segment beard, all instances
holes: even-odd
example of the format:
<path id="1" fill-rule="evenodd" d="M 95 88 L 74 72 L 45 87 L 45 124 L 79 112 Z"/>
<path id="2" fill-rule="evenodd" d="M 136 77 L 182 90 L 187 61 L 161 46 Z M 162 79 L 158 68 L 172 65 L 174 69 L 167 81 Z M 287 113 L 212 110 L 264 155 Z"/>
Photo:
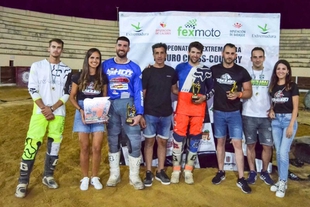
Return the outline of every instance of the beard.
<path id="1" fill-rule="evenodd" d="M 199 61 L 199 59 L 196 60 L 192 58 L 190 58 L 190 62 L 194 64 L 198 63 Z"/>
<path id="2" fill-rule="evenodd" d="M 127 57 L 127 52 L 123 51 L 117 51 L 116 53 L 119 58 L 123 58 Z M 123 52 L 123 54 L 120 53 Z"/>
<path id="3" fill-rule="evenodd" d="M 234 59 L 229 59 L 223 58 L 223 61 L 227 64 L 232 64 L 234 61 Z"/>

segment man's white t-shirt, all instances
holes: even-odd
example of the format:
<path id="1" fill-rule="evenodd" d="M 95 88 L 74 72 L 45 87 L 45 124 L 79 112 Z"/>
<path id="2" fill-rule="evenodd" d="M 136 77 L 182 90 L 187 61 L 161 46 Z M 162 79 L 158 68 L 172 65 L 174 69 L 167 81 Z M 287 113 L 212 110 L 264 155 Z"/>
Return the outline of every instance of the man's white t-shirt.
<path id="1" fill-rule="evenodd" d="M 273 70 L 268 68 L 264 68 L 263 70 L 255 70 L 251 68 L 250 68 L 245 69 L 248 71 L 252 78 L 251 82 L 252 84 L 252 98 L 243 100 L 243 104 L 242 115 L 252 117 L 257 117 L 264 118 L 268 117 L 268 112 L 267 112 L 270 108 L 270 97 L 268 92 L 270 81 L 272 74 Z"/>

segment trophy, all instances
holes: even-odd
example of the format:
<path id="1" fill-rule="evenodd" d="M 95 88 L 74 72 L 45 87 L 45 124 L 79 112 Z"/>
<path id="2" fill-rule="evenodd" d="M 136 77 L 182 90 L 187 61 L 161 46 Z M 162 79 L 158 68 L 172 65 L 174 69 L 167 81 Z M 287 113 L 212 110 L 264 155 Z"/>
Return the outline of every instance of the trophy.
<path id="1" fill-rule="evenodd" d="M 199 82 L 195 83 L 193 81 L 192 86 L 192 94 L 193 92 L 192 98 L 192 102 L 194 102 L 199 99 L 198 93 L 199 95 L 200 89 L 201 87 Z"/>
<path id="2" fill-rule="evenodd" d="M 237 91 L 237 88 L 236 81 L 234 81 L 233 85 L 230 91 L 230 93 L 233 93 Z"/>
<path id="3" fill-rule="evenodd" d="M 126 118 L 126 124 L 130 124 L 129 125 L 134 123 L 134 120 L 133 119 L 135 115 L 136 111 L 134 104 L 131 106 L 130 107 L 129 103 L 127 103 L 127 107 Z"/>

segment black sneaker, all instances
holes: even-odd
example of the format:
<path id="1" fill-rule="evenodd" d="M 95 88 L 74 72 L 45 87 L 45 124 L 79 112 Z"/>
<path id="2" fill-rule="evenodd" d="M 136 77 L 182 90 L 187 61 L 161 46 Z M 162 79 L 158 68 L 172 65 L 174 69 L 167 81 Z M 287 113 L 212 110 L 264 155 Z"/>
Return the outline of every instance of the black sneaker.
<path id="1" fill-rule="evenodd" d="M 217 175 L 212 179 L 212 183 L 215 184 L 220 184 L 222 180 L 225 180 L 225 171 L 219 171 L 215 174 Z"/>
<path id="2" fill-rule="evenodd" d="M 161 172 L 157 172 L 156 170 L 156 174 L 155 179 L 159 181 L 164 185 L 168 185 L 170 184 L 170 180 L 166 173 L 165 172 L 163 168 L 162 170 L 159 171 Z"/>
<path id="3" fill-rule="evenodd" d="M 268 172 L 266 170 L 265 172 L 261 171 L 260 178 L 261 179 L 266 183 L 264 184 L 270 185 L 274 185 L 274 182 L 271 178 Z"/>
<path id="4" fill-rule="evenodd" d="M 144 184 L 147 188 L 148 187 L 152 186 L 152 184 L 154 177 L 151 171 L 146 171 L 146 176 L 144 180 Z"/>
<path id="5" fill-rule="evenodd" d="M 242 178 L 238 179 L 237 182 L 237 186 L 245 193 L 251 193 L 251 189 L 248 184 L 247 182 L 244 178 L 243 176 Z"/>

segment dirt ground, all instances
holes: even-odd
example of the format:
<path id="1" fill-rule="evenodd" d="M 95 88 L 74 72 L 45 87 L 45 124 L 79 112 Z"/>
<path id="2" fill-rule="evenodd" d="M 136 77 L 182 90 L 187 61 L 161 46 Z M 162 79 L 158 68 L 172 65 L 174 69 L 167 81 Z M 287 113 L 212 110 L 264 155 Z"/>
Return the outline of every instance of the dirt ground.
<path id="1" fill-rule="evenodd" d="M 115 188 L 105 187 L 99 191 L 90 186 L 89 190 L 82 192 L 79 187 L 81 176 L 79 164 L 79 148 L 77 135 L 72 133 L 72 129 L 74 110 L 70 103 L 67 104 L 67 115 L 63 142 L 61 148 L 55 176 L 60 185 L 59 189 L 49 189 L 41 183 L 44 160 L 46 140 L 38 153 L 29 186 L 27 197 L 22 199 L 16 198 L 14 194 L 19 174 L 19 165 L 32 108 L 32 102 L 29 98 L 27 90 L 14 87 L 0 87 L 0 153 L 1 157 L 0 166 L 0 207 L 30 206 L 34 207 L 41 206 L 63 207 L 96 206 L 190 206 L 200 206 L 209 207 L 218 206 L 222 207 L 229 206 L 295 206 L 304 207 L 309 206 L 310 194 L 310 181 L 289 181 L 288 188 L 285 198 L 277 198 L 259 178 L 252 188 L 252 193 L 248 195 L 241 192 L 236 185 L 236 172 L 226 171 L 226 180 L 219 185 L 212 185 L 211 180 L 217 170 L 216 168 L 194 169 L 195 185 L 186 185 L 182 178 L 180 184 L 165 186 L 154 180 L 152 187 L 138 191 L 129 185 L 128 169 L 125 165 L 121 167 L 122 182 Z M 302 109 L 302 104 L 300 104 L 298 137 L 310 135 L 310 112 Z M 103 144 L 101 169 L 99 174 L 102 182 L 106 184 L 109 174 L 107 151 L 107 139 Z M 301 169 L 291 165 L 289 169 L 299 176 L 306 178 L 310 173 L 310 164 L 305 164 Z M 145 170 L 143 166 L 140 175 L 144 177 Z M 273 172 L 272 176 L 275 181 L 278 176 Z M 172 169 L 168 167 L 167 171 L 169 175 Z"/>

